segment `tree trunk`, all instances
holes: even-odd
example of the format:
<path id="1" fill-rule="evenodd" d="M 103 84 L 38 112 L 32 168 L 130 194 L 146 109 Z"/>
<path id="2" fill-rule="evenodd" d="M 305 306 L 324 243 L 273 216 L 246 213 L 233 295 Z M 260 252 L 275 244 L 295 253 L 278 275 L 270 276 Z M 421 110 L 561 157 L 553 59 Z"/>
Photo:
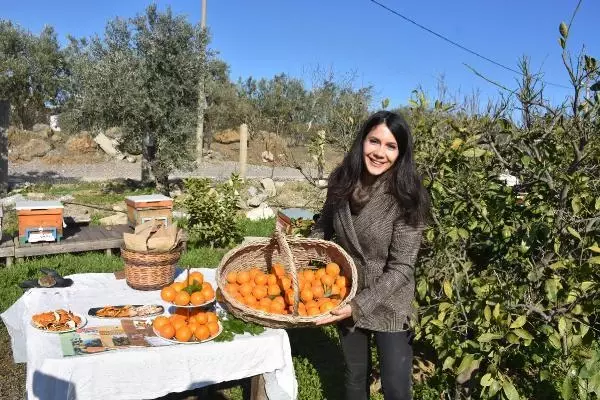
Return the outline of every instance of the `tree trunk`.
<path id="1" fill-rule="evenodd" d="M 152 134 L 148 133 L 143 138 L 142 152 L 141 169 L 141 182 L 143 186 L 149 186 L 153 185 L 156 181 L 153 171 L 152 166 L 155 158 L 156 148 L 154 139 Z"/>
<path id="2" fill-rule="evenodd" d="M 8 100 L 0 100 L 0 195 L 6 195 L 8 191 L 8 139 L 7 132 L 9 124 L 10 104 Z"/>

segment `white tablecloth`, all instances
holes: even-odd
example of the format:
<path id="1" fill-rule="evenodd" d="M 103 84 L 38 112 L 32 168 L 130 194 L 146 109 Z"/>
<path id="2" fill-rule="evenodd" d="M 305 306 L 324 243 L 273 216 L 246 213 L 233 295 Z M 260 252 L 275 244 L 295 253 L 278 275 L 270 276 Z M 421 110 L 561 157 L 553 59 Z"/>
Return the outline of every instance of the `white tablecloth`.
<path id="1" fill-rule="evenodd" d="M 62 357 L 59 335 L 39 331 L 30 324 L 31 316 L 36 313 L 59 308 L 68 308 L 76 313 L 87 315 L 88 308 L 114 304 L 164 304 L 168 310 L 168 305 L 161 300 L 159 291 L 137 291 L 129 288 L 124 280 L 116 280 L 113 274 L 77 274 L 70 276 L 75 283 L 70 288 L 40 289 L 30 289 L 1 316 L 8 329 L 11 339 L 14 361 L 18 363 L 27 362 L 27 385 L 28 399 L 148 399 L 222 382 L 263 374 L 268 398 L 277 400 L 295 399 L 297 395 L 297 384 L 294 372 L 288 335 L 282 329 L 267 329 L 260 336 L 238 335 L 230 342 L 207 342 L 200 344 L 183 344 L 160 347 L 136 348 L 85 356 Z M 88 325 L 115 325 L 119 320 L 104 320 L 88 317 Z M 203 272 L 206 280 L 214 283 L 214 269 L 193 269 Z"/>

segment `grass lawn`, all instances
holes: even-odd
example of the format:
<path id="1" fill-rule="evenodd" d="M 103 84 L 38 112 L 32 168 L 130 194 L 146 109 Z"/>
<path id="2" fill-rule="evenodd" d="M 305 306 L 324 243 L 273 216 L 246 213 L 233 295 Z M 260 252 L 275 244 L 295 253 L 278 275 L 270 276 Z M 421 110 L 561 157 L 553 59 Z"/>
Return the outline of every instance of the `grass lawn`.
<path id="1" fill-rule="evenodd" d="M 299 400 L 317 400 L 321 399 L 334 400 L 343 398 L 343 365 L 336 332 L 332 326 L 324 328 L 300 329 L 287 330 L 292 348 L 293 360 L 299 387 Z M 88 252 L 76 254 L 67 254 L 45 257 L 30 258 L 9 268 L 0 268 L 0 312 L 4 311 L 22 295 L 23 290 L 17 286 L 19 282 L 39 276 L 39 267 L 50 267 L 65 275 L 90 272 L 113 272 L 123 268 L 122 259 L 117 256 L 108 257 L 102 252 Z M 2 371 L 0 382 L 0 400 L 22 399 L 25 391 L 25 365 L 13 363 L 9 336 L 4 325 L 0 323 L 0 371 Z M 160 400 L 199 399 L 225 399 L 240 400 L 249 397 L 249 380 L 226 383 L 209 388 L 166 396 Z M 216 267 L 227 249 L 189 248 L 180 261 L 181 266 Z M 257 222 L 244 221 L 244 236 L 268 236 L 273 231 L 274 219 Z"/>

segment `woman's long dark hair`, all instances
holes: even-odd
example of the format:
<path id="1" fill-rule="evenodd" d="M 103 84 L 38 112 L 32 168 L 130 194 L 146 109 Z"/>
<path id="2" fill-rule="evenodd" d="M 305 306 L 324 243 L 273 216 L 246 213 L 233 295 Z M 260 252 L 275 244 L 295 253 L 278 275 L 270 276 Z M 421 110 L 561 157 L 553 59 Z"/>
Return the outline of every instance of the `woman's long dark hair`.
<path id="1" fill-rule="evenodd" d="M 399 155 L 388 174 L 390 191 L 398 200 L 404 212 L 404 220 L 411 225 L 419 225 L 427 222 L 429 210 L 429 197 L 416 170 L 413 154 L 413 141 L 410 129 L 406 121 L 402 115 L 388 111 L 379 111 L 370 116 L 360 129 L 350 149 L 339 166 L 330 174 L 328 189 L 328 200 L 338 204 L 349 198 L 362 175 L 366 170 L 363 153 L 363 142 L 370 131 L 375 127 L 384 123 L 394 136 L 398 145 Z"/>

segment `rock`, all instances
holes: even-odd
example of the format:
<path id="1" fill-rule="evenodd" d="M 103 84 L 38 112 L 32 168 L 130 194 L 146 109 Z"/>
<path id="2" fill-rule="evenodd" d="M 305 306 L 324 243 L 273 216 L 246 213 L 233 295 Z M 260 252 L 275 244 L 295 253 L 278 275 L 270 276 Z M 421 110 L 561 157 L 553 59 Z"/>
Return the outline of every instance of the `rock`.
<path id="1" fill-rule="evenodd" d="M 126 158 L 115 146 L 112 139 L 108 138 L 104 133 L 100 133 L 93 139 L 107 155 L 121 159 Z"/>
<path id="2" fill-rule="evenodd" d="M 176 219 L 187 219 L 189 218 L 189 214 L 187 212 L 181 211 L 173 211 L 172 214 L 173 218 Z"/>
<path id="3" fill-rule="evenodd" d="M 107 217 L 105 217 L 99 220 L 100 225 L 118 225 L 127 224 L 128 222 L 127 218 L 127 214 L 122 213 L 118 213 Z"/>
<path id="4" fill-rule="evenodd" d="M 273 209 L 269 207 L 266 203 L 261 203 L 259 207 L 251 210 L 246 213 L 247 218 L 253 221 L 275 217 L 275 213 Z"/>
<path id="5" fill-rule="evenodd" d="M 32 131 L 37 134 L 42 136 L 43 137 L 48 138 L 52 136 L 53 132 L 50 126 L 46 124 L 38 123 L 32 127 Z"/>
<path id="6" fill-rule="evenodd" d="M 272 153 L 266 150 L 261 153 L 261 158 L 263 162 L 272 162 L 274 161 L 274 157 Z"/>
<path id="7" fill-rule="evenodd" d="M 91 135 L 87 131 L 83 131 L 79 133 L 79 134 L 68 139 L 65 145 L 68 150 L 72 152 L 79 153 L 92 153 L 96 151 L 97 145 Z"/>
<path id="8" fill-rule="evenodd" d="M 248 207 L 247 203 L 242 199 L 240 197 L 236 203 L 236 205 L 237 209 L 244 210 L 242 209 L 247 209 Z"/>
<path id="9" fill-rule="evenodd" d="M 170 190 L 169 195 L 172 199 L 173 198 L 181 196 L 183 192 L 179 189 L 175 189 L 171 191 Z"/>
<path id="10" fill-rule="evenodd" d="M 322 179 L 316 181 L 316 186 L 321 189 L 327 188 L 328 182 L 329 181 Z"/>
<path id="11" fill-rule="evenodd" d="M 216 133 L 213 138 L 216 142 L 223 144 L 228 144 L 235 143 L 240 141 L 240 136 L 238 131 L 234 129 L 228 129 Z"/>
<path id="12" fill-rule="evenodd" d="M 45 141 L 41 139 L 34 138 L 29 140 L 26 144 L 21 147 L 17 149 L 19 158 L 25 161 L 29 161 L 35 157 L 42 157 L 51 150 L 52 150 L 52 146 Z"/>
<path id="13" fill-rule="evenodd" d="M 50 118 L 50 127 L 53 132 L 60 132 L 61 130 L 59 123 L 60 125 L 60 116 L 58 115 L 51 115 Z"/>
<path id="14" fill-rule="evenodd" d="M 258 189 L 256 187 L 252 186 L 250 186 L 247 190 L 249 195 L 252 197 L 257 195 L 258 193 Z"/>
<path id="15" fill-rule="evenodd" d="M 118 204 L 114 204 L 112 208 L 113 211 L 122 212 L 126 212 L 127 210 L 127 209 L 124 205 Z"/>
<path id="16" fill-rule="evenodd" d="M 129 155 L 127 157 L 126 155 L 126 160 L 130 163 L 136 163 L 137 159 L 135 156 Z"/>
<path id="17" fill-rule="evenodd" d="M 261 192 L 247 200 L 247 205 L 251 207 L 258 207 L 262 203 L 268 198 L 267 194 L 263 192 Z"/>
<path id="18" fill-rule="evenodd" d="M 276 183 L 275 181 L 275 185 L 276 189 L 281 189 L 285 186 L 285 182 L 281 181 L 277 181 Z"/>
<path id="19" fill-rule="evenodd" d="M 30 192 L 26 194 L 28 200 L 44 200 L 45 198 L 45 194 L 43 193 Z"/>
<path id="20" fill-rule="evenodd" d="M 115 139 L 118 141 L 123 135 L 123 131 L 121 127 L 111 127 L 104 132 L 104 135 L 111 139 Z"/>
<path id="21" fill-rule="evenodd" d="M 59 197 L 58 201 L 63 202 L 70 202 L 75 200 L 74 196 L 69 194 L 65 195 L 64 195 L 60 197 Z"/>
<path id="22" fill-rule="evenodd" d="M 21 201 L 26 199 L 20 194 L 16 194 L 14 195 L 8 196 L 1 199 L 0 200 L 0 204 L 5 208 L 14 206 L 17 201 Z"/>
<path id="23" fill-rule="evenodd" d="M 276 188 L 274 182 L 271 178 L 265 178 L 260 181 L 260 182 L 264 190 L 268 197 L 273 197 L 277 195 Z"/>
<path id="24" fill-rule="evenodd" d="M 64 139 L 63 136 L 57 133 L 54 133 L 51 138 L 51 141 L 55 143 L 61 142 Z"/>

